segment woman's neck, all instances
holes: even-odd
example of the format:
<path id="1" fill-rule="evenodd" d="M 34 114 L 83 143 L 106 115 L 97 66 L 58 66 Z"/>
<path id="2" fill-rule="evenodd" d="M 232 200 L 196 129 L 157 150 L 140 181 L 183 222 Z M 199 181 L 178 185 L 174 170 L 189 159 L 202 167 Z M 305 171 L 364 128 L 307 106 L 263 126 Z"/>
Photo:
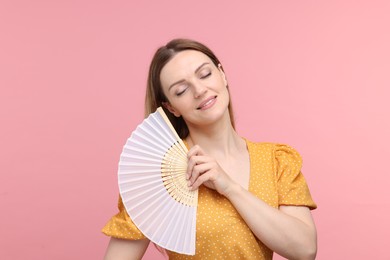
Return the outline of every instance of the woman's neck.
<path id="1" fill-rule="evenodd" d="M 228 115 L 225 119 L 208 126 L 200 127 L 193 127 L 189 126 L 190 133 L 186 140 L 190 147 L 194 145 L 198 145 L 208 154 L 212 155 L 216 157 L 227 157 L 231 156 L 235 154 L 242 149 L 246 148 L 245 142 L 237 133 L 233 128 L 230 121 L 230 117 Z"/>

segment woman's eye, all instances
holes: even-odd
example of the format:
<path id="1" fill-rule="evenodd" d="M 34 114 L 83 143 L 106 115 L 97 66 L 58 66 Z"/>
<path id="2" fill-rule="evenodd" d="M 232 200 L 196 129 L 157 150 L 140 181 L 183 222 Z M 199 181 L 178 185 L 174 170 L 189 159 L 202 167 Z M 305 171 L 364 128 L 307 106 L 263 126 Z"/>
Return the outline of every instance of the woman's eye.
<path id="1" fill-rule="evenodd" d="M 184 94 L 184 92 L 188 89 L 186 88 L 182 90 L 181 90 L 176 93 L 176 96 L 180 96 L 180 95 Z"/>
<path id="2" fill-rule="evenodd" d="M 211 74 L 211 72 L 207 72 L 209 73 L 206 73 L 202 75 L 201 74 L 201 79 L 204 79 L 210 76 Z"/>

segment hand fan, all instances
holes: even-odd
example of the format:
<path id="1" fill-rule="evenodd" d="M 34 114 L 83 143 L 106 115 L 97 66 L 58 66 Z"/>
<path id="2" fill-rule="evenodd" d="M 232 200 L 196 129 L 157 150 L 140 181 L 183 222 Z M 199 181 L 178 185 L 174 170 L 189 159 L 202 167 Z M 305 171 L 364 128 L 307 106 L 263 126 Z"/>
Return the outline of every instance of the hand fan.
<path id="1" fill-rule="evenodd" d="M 161 107 L 155 112 L 151 114 L 134 130 L 124 146 L 120 157 L 118 173 L 118 181 L 120 193 L 125 207 L 133 222 L 146 237 L 156 244 L 168 250 L 184 254 L 195 255 L 196 225 L 196 214 L 198 198 L 198 191 L 190 191 L 187 185 L 186 175 L 187 165 L 187 148 L 178 135 Z"/>

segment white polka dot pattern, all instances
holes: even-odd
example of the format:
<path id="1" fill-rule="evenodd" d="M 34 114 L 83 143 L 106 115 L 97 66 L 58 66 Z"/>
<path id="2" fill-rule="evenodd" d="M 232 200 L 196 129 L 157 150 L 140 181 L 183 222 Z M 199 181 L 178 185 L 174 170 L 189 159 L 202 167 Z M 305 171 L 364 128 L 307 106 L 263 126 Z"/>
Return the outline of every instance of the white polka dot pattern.
<path id="1" fill-rule="evenodd" d="M 183 255 L 167 251 L 170 259 L 272 259 L 273 252 L 257 239 L 229 201 L 215 191 L 202 186 L 199 190 L 199 198 L 197 216 L 196 252 L 194 256 Z M 305 180 L 301 172 L 302 161 L 300 155 L 292 148 L 286 145 L 267 143 L 253 143 L 246 140 L 251 162 L 250 174 L 249 191 L 273 207 L 277 208 L 281 205 L 302 205 L 313 209 L 317 206 L 312 199 Z M 106 235 L 126 239 L 143 239 L 143 235 L 130 220 L 120 200 L 119 205 L 120 212 L 112 218 L 102 230 Z"/>

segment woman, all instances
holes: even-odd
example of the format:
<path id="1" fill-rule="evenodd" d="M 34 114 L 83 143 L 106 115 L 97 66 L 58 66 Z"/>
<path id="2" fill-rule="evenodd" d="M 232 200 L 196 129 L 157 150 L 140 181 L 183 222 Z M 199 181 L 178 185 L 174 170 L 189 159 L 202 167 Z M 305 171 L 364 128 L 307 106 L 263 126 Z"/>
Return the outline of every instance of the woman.
<path id="1" fill-rule="evenodd" d="M 222 65 L 212 51 L 202 44 L 191 40 L 176 39 L 157 50 L 150 66 L 145 106 L 146 116 L 160 106 L 164 108 L 179 135 L 190 149 L 188 155 L 188 169 L 187 176 L 189 189 L 199 189 L 199 197 L 197 219 L 196 256 L 181 255 L 173 252 L 166 252 L 173 259 L 271 259 L 274 251 L 289 259 L 314 259 L 317 251 L 316 240 L 316 229 L 309 209 L 316 208 L 301 172 L 301 158 L 295 150 L 285 145 L 266 143 L 254 143 L 240 137 L 234 129 L 234 121 L 228 85 Z M 119 203 L 120 212 L 110 220 L 103 230 L 105 234 L 112 236 L 104 259 L 140 259 L 148 246 L 149 242 L 130 220 L 120 200 Z"/>

